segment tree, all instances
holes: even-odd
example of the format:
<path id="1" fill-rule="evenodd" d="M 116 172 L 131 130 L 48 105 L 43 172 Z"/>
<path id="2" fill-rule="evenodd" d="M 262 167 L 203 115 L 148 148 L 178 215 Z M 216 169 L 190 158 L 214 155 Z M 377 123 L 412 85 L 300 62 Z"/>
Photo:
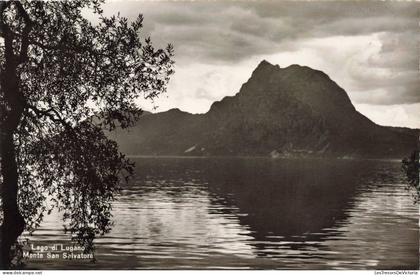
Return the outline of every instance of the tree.
<path id="1" fill-rule="evenodd" d="M 416 192 L 414 196 L 414 203 L 418 203 L 420 199 L 420 188 L 419 177 L 420 175 L 419 170 L 420 162 L 419 164 L 420 149 L 415 149 L 417 150 L 413 151 L 409 157 L 405 157 L 402 161 L 402 169 L 405 174 L 407 178 L 409 188 L 414 189 Z M 420 143 L 420 138 L 419 141 Z"/>
<path id="2" fill-rule="evenodd" d="M 105 17 L 101 8 L 102 0 L 78 0 L 74 1 L 6 1 L 0 3 L 0 98 L 1 208 L 1 268 L 10 268 L 12 257 L 11 249 L 24 230 L 32 231 L 39 225 L 45 212 L 56 206 L 62 211 L 66 227 L 73 237 L 88 250 L 93 248 L 92 240 L 96 235 L 108 232 L 111 227 L 111 204 L 121 178 L 127 179 L 132 173 L 133 164 L 119 151 L 116 143 L 108 139 L 104 132 L 120 127 L 125 128 L 131 126 L 141 113 L 141 109 L 135 104 L 139 98 L 152 99 L 165 91 L 169 77 L 173 72 L 173 50 L 171 44 L 164 49 L 155 49 L 149 37 L 142 41 L 138 36 L 143 20 L 141 15 L 132 22 L 121 16 Z M 93 23 L 82 16 L 88 10 L 97 17 L 98 23 Z M 45 203 L 51 197 L 52 205 Z"/>

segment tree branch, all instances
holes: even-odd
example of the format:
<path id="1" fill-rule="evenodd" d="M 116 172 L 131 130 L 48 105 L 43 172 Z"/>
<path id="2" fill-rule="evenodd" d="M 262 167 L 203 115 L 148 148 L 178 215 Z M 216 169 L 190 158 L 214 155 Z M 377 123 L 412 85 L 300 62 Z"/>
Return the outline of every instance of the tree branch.
<path id="1" fill-rule="evenodd" d="M 23 18 L 25 22 L 25 26 L 23 30 L 22 37 L 22 41 L 19 55 L 18 62 L 21 63 L 25 62 L 28 58 L 29 35 L 33 25 L 33 23 L 28 14 L 22 5 L 19 1 L 14 1 L 15 6 L 16 6 L 19 13 Z"/>
<path id="2" fill-rule="evenodd" d="M 26 24 L 31 25 L 32 25 L 32 21 L 29 16 L 28 14 L 22 5 L 20 1 L 13 1 L 13 4 L 16 6 L 19 13 L 24 19 Z"/>
<path id="3" fill-rule="evenodd" d="M 3 36 L 7 35 L 5 34 L 10 32 L 10 29 L 4 24 L 3 15 L 4 11 L 10 6 L 10 2 L 8 1 L 2 1 L 0 4 L 0 36 L 5 37 Z"/>
<path id="4" fill-rule="evenodd" d="M 70 123 L 69 123 L 64 119 L 63 119 L 57 111 L 52 108 L 45 110 L 38 109 L 38 108 L 28 103 L 26 103 L 26 107 L 34 112 L 38 117 L 39 118 L 47 117 L 52 121 L 58 123 L 59 123 L 67 130 L 73 131 L 74 130 Z M 54 114 L 50 113 L 53 112 Z"/>

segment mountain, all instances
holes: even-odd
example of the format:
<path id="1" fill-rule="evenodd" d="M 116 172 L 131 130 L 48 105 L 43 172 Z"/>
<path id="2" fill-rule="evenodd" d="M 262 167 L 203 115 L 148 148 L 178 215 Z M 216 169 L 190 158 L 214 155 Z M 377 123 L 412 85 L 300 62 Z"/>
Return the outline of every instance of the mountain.
<path id="1" fill-rule="evenodd" d="M 235 96 L 228 96 L 213 104 L 206 114 L 192 114 L 175 109 L 155 114 L 147 114 L 141 117 L 135 126 L 127 130 L 117 130 L 109 135 L 119 143 L 121 151 L 131 155 L 186 155 L 251 156 L 295 157 L 400 158 L 407 155 L 417 147 L 419 129 L 385 127 L 376 124 L 358 112 L 351 102 L 346 92 L 324 73 L 305 66 L 292 65 L 283 69 L 264 60 L 256 68 L 249 79 Z"/>

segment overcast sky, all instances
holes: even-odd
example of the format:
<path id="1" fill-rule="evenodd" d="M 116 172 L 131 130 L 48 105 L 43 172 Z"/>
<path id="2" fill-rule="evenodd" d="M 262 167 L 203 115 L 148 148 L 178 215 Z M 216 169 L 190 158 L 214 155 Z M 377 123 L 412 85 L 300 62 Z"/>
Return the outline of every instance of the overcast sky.
<path id="1" fill-rule="evenodd" d="M 265 59 L 271 63 L 285 67 L 291 64 L 305 65 L 325 72 L 336 82 L 347 91 L 353 103 L 360 112 L 379 124 L 397 126 L 420 127 L 420 87 L 419 62 L 420 2 L 332 2 L 236 1 L 109 1 L 104 8 L 106 14 L 111 15 L 119 11 L 124 17 L 133 18 L 140 13 L 144 15 L 144 27 L 141 35 L 150 36 L 156 45 L 162 46 L 171 42 L 175 48 L 176 71 L 170 82 L 167 94 L 155 102 L 158 107 L 157 111 L 164 111 L 174 107 L 193 113 L 205 113 L 212 103 L 228 95 L 235 95 L 260 61 Z"/>

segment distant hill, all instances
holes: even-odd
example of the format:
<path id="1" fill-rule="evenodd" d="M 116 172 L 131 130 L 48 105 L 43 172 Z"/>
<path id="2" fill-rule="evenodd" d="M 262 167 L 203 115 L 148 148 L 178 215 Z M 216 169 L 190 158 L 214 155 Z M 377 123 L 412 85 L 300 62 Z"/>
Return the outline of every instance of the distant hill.
<path id="1" fill-rule="evenodd" d="M 407 155 L 416 148 L 419 132 L 415 129 L 386 127 L 377 125 L 357 111 L 352 104 L 346 92 L 324 73 L 304 66 L 294 65 L 284 68 L 262 61 L 253 72 L 249 80 L 243 84 L 239 92 L 234 96 L 224 98 L 220 101 L 214 103 L 206 114 L 192 114 L 175 109 L 155 114 L 148 113 L 140 118 L 136 125 L 128 130 L 117 130 L 109 135 L 119 143 L 121 151 L 131 155 L 197 155 L 244 156 L 301 157 L 387 158 L 400 158 Z"/>

